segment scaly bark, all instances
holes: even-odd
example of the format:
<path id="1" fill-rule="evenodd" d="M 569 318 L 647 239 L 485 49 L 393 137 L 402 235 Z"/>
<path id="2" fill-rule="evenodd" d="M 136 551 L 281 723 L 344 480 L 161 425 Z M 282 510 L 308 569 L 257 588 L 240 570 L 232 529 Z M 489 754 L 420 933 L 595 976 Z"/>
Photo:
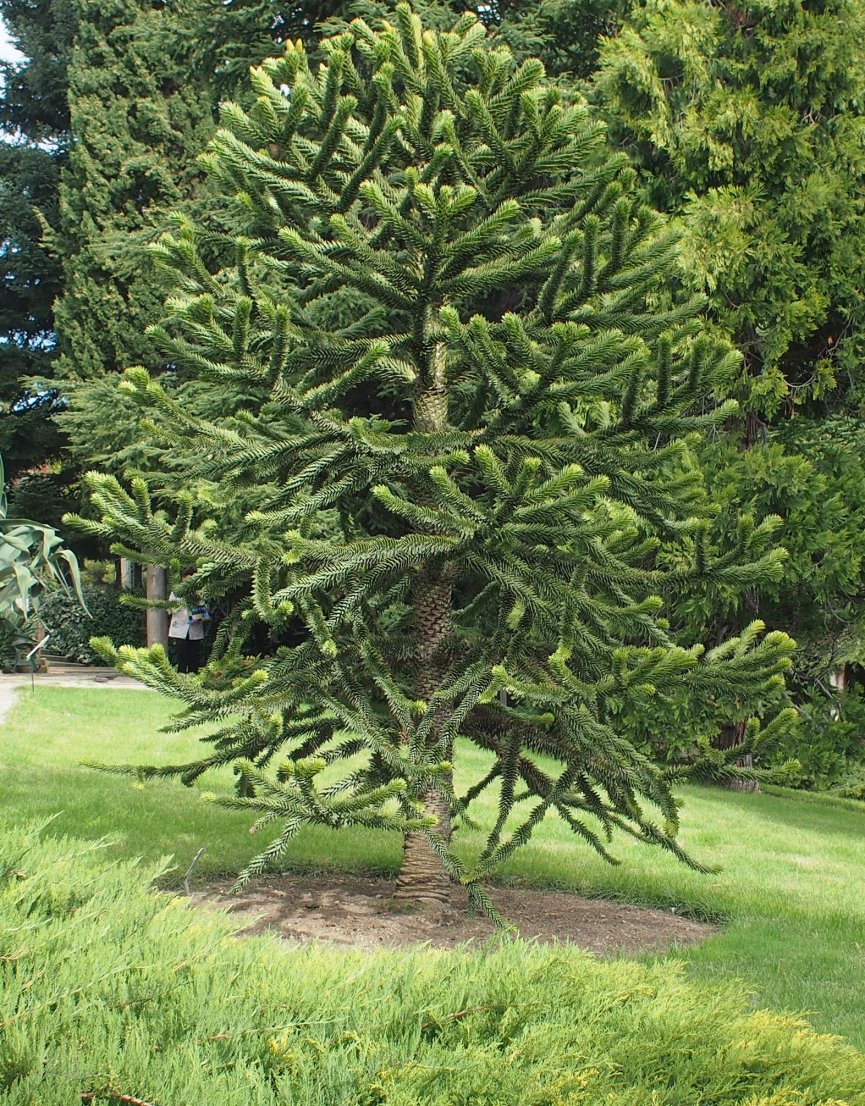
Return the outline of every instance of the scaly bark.
<path id="1" fill-rule="evenodd" d="M 416 646 L 416 697 L 427 702 L 446 678 L 451 663 L 446 647 L 452 631 L 452 585 L 446 568 L 428 569 L 419 580 L 414 590 Z M 404 853 L 396 885 L 395 898 L 441 907 L 450 900 L 450 879 L 441 859 L 432 848 L 426 833 L 409 831 L 404 837 Z M 444 348 L 440 345 L 433 351 L 427 385 L 421 390 L 414 407 L 414 428 L 426 434 L 446 430 L 448 413 Z M 436 833 L 449 843 L 451 834 L 449 799 L 435 787 L 431 787 L 421 796 L 425 813 L 437 819 Z M 438 725 L 431 727 L 431 742 L 438 739 Z"/>

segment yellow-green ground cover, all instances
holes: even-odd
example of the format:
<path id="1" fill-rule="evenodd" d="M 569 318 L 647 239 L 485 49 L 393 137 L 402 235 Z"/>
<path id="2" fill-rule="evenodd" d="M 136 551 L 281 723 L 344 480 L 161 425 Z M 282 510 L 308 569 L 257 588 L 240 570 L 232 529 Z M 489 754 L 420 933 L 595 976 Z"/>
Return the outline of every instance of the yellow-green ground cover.
<path id="1" fill-rule="evenodd" d="M 155 872 L 107 858 L 94 843 L 45 837 L 0 824 L 0 1100 L 11 1106 L 67 1106 L 75 1101 L 116 1102 L 121 1094 L 161 1106 L 183 1103 L 228 1106 L 559 1106 L 861 1106 L 865 1101 L 865 1057 L 856 1050 L 780 1014 L 750 1010 L 739 988 L 687 981 L 679 965 L 600 960 L 565 946 L 534 947 L 507 941 L 478 952 L 391 952 L 372 955 L 317 946 L 294 950 L 272 938 L 233 939 L 226 922 L 189 910 L 183 900 L 146 892 Z"/>

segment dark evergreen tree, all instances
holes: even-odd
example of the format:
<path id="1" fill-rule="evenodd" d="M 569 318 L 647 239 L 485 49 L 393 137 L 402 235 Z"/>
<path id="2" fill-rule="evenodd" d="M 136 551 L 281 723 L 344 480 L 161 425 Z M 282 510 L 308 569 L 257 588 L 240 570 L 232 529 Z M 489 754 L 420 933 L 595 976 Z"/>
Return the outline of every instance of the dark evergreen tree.
<path id="1" fill-rule="evenodd" d="M 249 67 L 270 56 L 286 42 L 300 40 L 314 48 L 319 25 L 332 18 L 347 15 L 349 4 L 343 0 L 318 0 L 304 4 L 284 4 L 274 0 L 228 0 L 217 8 L 203 11 L 197 43 L 197 61 L 209 78 L 213 78 L 223 93 L 242 96 L 246 88 Z"/>
<path id="2" fill-rule="evenodd" d="M 23 56 L 21 60 L 0 63 L 4 93 L 0 105 L 0 123 L 4 132 L 25 135 L 30 140 L 54 145 L 63 139 L 69 132 L 68 85 L 68 68 L 77 22 L 76 0 L 0 0 L 0 15 L 13 43 Z"/>
<path id="3" fill-rule="evenodd" d="M 418 0 L 414 7 L 429 28 L 446 29 L 461 14 L 471 12 L 521 60 L 532 55 L 541 57 L 549 73 L 586 79 L 594 70 L 601 36 L 614 29 L 621 0 L 495 0 L 491 3 L 467 3 L 462 0 Z M 217 8 L 204 9 L 198 35 L 199 57 L 209 76 L 224 93 L 240 94 L 250 65 L 256 65 L 288 41 L 300 40 L 314 53 L 321 27 L 334 29 L 339 23 L 359 16 L 370 22 L 385 16 L 392 7 L 384 0 L 317 0 L 313 3 L 288 5 L 280 0 L 227 0 Z"/>
<path id="4" fill-rule="evenodd" d="M 56 219 L 58 178 L 57 153 L 34 146 L 20 137 L 0 143 L 0 224 L 3 236 L 0 245 L 0 278 L 3 290 L 0 317 L 0 448 L 8 461 L 9 476 L 14 479 L 58 452 L 58 433 L 48 418 L 58 404 L 58 392 L 50 385 L 56 344 L 53 321 L 53 299 L 59 287 L 59 264 L 45 251 L 39 216 Z M 32 378 L 39 377 L 46 381 L 46 387 L 40 387 Z"/>
<path id="5" fill-rule="evenodd" d="M 406 5 L 376 32 L 361 20 L 321 43 L 326 64 L 314 69 L 296 44 L 251 73 L 257 99 L 247 111 L 229 102 L 206 161 L 233 203 L 235 263 L 218 269 L 207 263 L 211 235 L 184 222 L 158 249 L 178 280 L 166 323 L 153 332 L 165 358 L 215 388 L 267 392 L 240 420 L 197 419 L 141 367 L 128 371 L 124 388 L 152 410 L 164 438 L 195 443 L 188 475 L 217 481 L 226 500 L 243 484 L 273 486 L 269 504 L 247 517 L 247 539 L 226 541 L 191 523 L 192 502 L 180 495 L 176 518 L 154 510 L 142 479 L 128 492 L 109 474 L 88 478 L 103 522 L 78 524 L 146 563 L 195 564 L 191 592 L 248 586 L 248 597 L 222 631 L 221 649 L 238 658 L 251 621 L 302 629 L 256 671 L 219 693 L 171 669 L 162 649 L 100 648 L 123 669 L 182 701 L 178 727 L 220 720 L 209 756 L 188 765 L 133 770 L 193 780 L 212 767 L 232 763 L 239 775 L 238 795 L 222 802 L 253 811 L 280 830 L 245 875 L 281 855 L 302 824 L 388 826 L 406 833 L 398 895 L 441 902 L 456 878 L 489 910 L 483 883 L 552 811 L 604 857 L 617 828 L 700 866 L 680 848 L 671 779 L 616 728 L 621 711 L 681 692 L 732 711 L 777 693 L 792 641 L 755 625 L 709 652 L 671 642 L 658 591 L 698 579 L 718 588 L 778 576 L 782 552 L 765 549 L 772 523 L 743 528 L 738 558 L 707 559 L 704 536 L 710 509 L 688 439 L 724 422 L 735 406 L 706 399 L 734 356 L 727 346 L 701 335 L 697 302 L 653 307 L 655 291 L 676 254 L 676 238 L 633 194 L 634 175 L 621 157 L 609 155 L 584 106 L 548 84 L 539 61 L 516 62 L 509 50 L 484 48 L 485 30 L 470 13 L 447 32 L 425 31 Z M 487 787 L 497 790 L 499 813 L 478 856 L 461 855 L 451 841 L 452 824 Z M 452 763 L 464 740 L 486 751 L 489 768 L 461 794 L 453 790 Z M 764 730 L 752 719 L 744 741 L 763 740 L 787 721 L 782 714 Z"/>
<path id="6" fill-rule="evenodd" d="M 52 379 L 56 349 L 52 303 L 60 290 L 61 267 L 44 242 L 43 223 L 57 226 L 59 177 L 68 144 L 67 71 L 75 20 L 68 0 L 0 0 L 0 16 L 22 57 L 0 64 L 0 279 L 3 293 L 0 311 L 0 450 L 4 457 L 7 475 L 15 481 L 10 493 L 15 513 L 34 514 L 55 525 L 60 519 L 64 480 L 56 474 L 37 474 L 37 470 L 56 463 L 63 439 L 51 417 L 62 401 Z"/>

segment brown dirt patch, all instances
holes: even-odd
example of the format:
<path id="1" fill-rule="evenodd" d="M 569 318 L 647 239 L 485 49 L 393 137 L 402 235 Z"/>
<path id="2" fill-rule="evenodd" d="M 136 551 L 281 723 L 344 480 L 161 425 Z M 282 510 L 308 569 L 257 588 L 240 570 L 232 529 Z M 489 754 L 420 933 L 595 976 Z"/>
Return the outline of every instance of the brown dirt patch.
<path id="1" fill-rule="evenodd" d="M 408 912 L 393 900 L 394 883 L 381 879 L 356 875 L 331 874 L 311 877 L 289 876 L 272 877 L 237 894 L 230 894 L 231 881 L 213 883 L 192 897 L 195 905 L 226 908 L 244 936 L 272 932 L 300 944 L 317 939 L 340 945 L 372 950 L 424 943 L 447 950 L 469 941 L 482 941 L 496 932 L 487 918 L 469 916 L 465 890 L 454 888 L 452 906 L 441 918 L 420 912 Z M 569 942 L 598 954 L 632 953 L 695 944 L 718 932 L 716 927 L 678 916 L 672 911 L 642 908 L 556 892 L 498 887 L 490 894 L 499 910 L 515 925 L 522 937 L 547 942 Z"/>

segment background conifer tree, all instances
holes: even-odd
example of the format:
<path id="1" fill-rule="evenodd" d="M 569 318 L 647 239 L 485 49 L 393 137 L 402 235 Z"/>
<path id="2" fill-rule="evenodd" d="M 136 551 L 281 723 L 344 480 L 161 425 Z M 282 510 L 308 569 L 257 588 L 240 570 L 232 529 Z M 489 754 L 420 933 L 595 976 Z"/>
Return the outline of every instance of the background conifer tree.
<path id="1" fill-rule="evenodd" d="M 602 44 L 595 100 L 615 142 L 629 151 L 653 204 L 671 215 L 686 231 L 679 276 L 687 288 L 707 295 L 711 317 L 745 354 L 729 387 L 740 403 L 740 414 L 704 443 L 700 456 L 719 510 L 711 539 L 722 549 L 736 536 L 738 512 L 782 515 L 789 558 L 781 580 L 748 587 L 744 593 L 676 595 L 677 622 L 684 640 L 722 638 L 753 617 L 792 630 L 800 644 L 793 692 L 806 726 L 781 752 L 801 759 L 803 784 L 825 783 L 851 760 L 865 757 L 858 699 L 842 690 L 849 676 L 862 680 L 865 646 L 862 597 L 865 536 L 863 497 L 850 491 L 862 486 L 865 437 L 861 375 L 865 318 L 860 261 L 865 245 L 863 120 L 865 115 L 865 8 L 854 0 L 829 0 L 816 6 L 803 0 L 743 0 L 734 5 L 636 0 L 625 9 L 620 33 Z"/>
<path id="2" fill-rule="evenodd" d="M 471 11 L 500 42 L 510 47 L 520 59 L 533 55 L 543 59 L 548 74 L 588 78 L 595 67 L 601 36 L 613 30 L 622 0 L 495 0 L 490 3 L 473 3 L 462 0 L 417 0 L 413 8 L 429 29 L 448 29 L 457 17 Z M 392 6 L 384 0 L 311 0 L 302 4 L 273 0 L 226 0 L 215 9 L 211 5 L 203 10 L 196 36 L 200 60 L 223 93 L 245 79 L 249 66 L 258 64 L 288 41 L 300 39 L 314 55 L 322 27 L 333 29 L 341 22 L 360 17 L 371 23 L 387 14 Z"/>
<path id="3" fill-rule="evenodd" d="M 242 485 L 272 485 L 270 503 L 248 516 L 246 540 L 221 541 L 192 522 L 193 502 L 180 495 L 175 518 L 154 510 L 141 479 L 127 492 L 113 476 L 89 477 L 102 523 L 78 523 L 145 562 L 196 565 L 189 592 L 249 589 L 217 646 L 236 657 L 253 620 L 295 629 L 292 642 L 225 691 L 172 671 L 162 650 L 102 649 L 123 669 L 184 702 L 178 726 L 222 720 L 210 754 L 194 764 L 144 769 L 192 781 L 212 766 L 234 764 L 239 794 L 223 802 L 259 813 L 258 827 L 278 822 L 278 834 L 244 874 L 279 856 L 303 824 L 389 826 L 406 834 L 398 896 L 445 902 L 450 878 L 468 884 L 474 902 L 491 910 L 482 885 L 551 811 L 604 857 L 616 828 L 698 865 L 678 846 L 671 779 L 617 730 L 616 715 L 649 699 L 682 693 L 731 711 L 777 693 L 793 642 L 756 624 L 709 652 L 672 644 L 657 593 L 696 578 L 717 587 L 776 576 L 783 552 L 767 549 L 774 521 L 741 526 L 739 547 L 721 560 L 709 561 L 703 535 L 710 510 L 688 438 L 730 417 L 733 405 L 706 400 L 734 354 L 701 334 L 697 302 L 653 307 L 653 293 L 676 252 L 676 238 L 634 197 L 633 174 L 622 157 L 609 155 L 585 108 L 546 83 L 541 63 L 484 46 L 485 29 L 469 14 L 445 32 L 426 31 L 405 4 L 378 31 L 361 21 L 322 42 L 325 63 L 313 70 L 300 44 L 251 72 L 257 98 L 248 110 L 227 103 L 206 161 L 234 205 L 233 263 L 213 265 L 227 244 L 186 222 L 158 248 L 178 280 L 166 322 L 154 332 L 163 352 L 181 371 L 252 397 L 243 419 L 196 419 L 141 368 L 128 371 L 124 388 L 151 408 L 161 435 L 195 443 L 188 472 L 218 482 L 226 500 Z M 498 793 L 498 815 L 478 856 L 454 848 L 452 824 L 487 787 Z M 487 770 L 458 794 L 451 765 L 466 739 L 486 751 Z M 784 713 L 764 729 L 752 719 L 744 743 L 766 739 L 787 721 Z"/>
<path id="4" fill-rule="evenodd" d="M 0 309 L 0 450 L 11 485 L 9 492 L 12 513 L 37 517 L 57 526 L 64 509 L 65 478 L 57 473 L 33 472 L 56 463 L 63 439 L 52 417 L 62 406 L 62 398 L 52 379 L 57 348 L 52 304 L 61 287 L 61 263 L 45 247 L 39 216 L 53 226 L 58 225 L 58 182 L 70 140 L 66 75 L 75 23 L 68 0 L 0 0 L 0 19 L 19 54 L 0 64 L 0 285 L 4 289 Z M 39 377 L 45 384 L 34 386 L 31 377 Z"/>
<path id="5" fill-rule="evenodd" d="M 135 359 L 158 373 L 166 368 L 145 337 L 147 327 L 159 318 L 164 294 L 151 265 L 148 248 L 169 225 L 167 211 L 194 211 L 207 200 L 202 194 L 202 173 L 194 158 L 214 130 L 214 104 L 210 88 L 191 74 L 192 34 L 201 0 L 177 4 L 81 0 L 69 0 L 75 13 L 75 33 L 67 73 L 70 128 L 74 137 L 61 177 L 59 195 L 60 218 L 52 246 L 62 261 L 62 286 L 54 306 L 60 353 L 55 370 L 65 403 L 55 420 L 67 436 L 67 468 L 80 472 L 95 463 L 120 474 L 130 467 L 151 472 L 159 466 L 158 452 L 140 428 L 139 412 L 117 394 L 115 374 Z M 166 598 L 164 571 L 147 573 L 146 586 L 149 596 Z M 149 620 L 149 640 L 166 640 L 167 620 L 158 614 Z M 173 378 L 170 385 L 176 390 L 184 381 Z"/>
<path id="6" fill-rule="evenodd" d="M 75 0 L 77 27 L 68 73 L 70 125 L 75 137 L 61 181 L 61 219 L 55 245 L 64 265 L 63 289 L 55 310 L 62 351 L 57 373 L 72 385 L 74 415 L 65 419 L 74 450 L 82 457 L 106 462 L 129 442 L 123 438 L 123 420 L 117 418 L 117 392 L 111 388 L 115 418 L 99 386 L 135 360 L 158 372 L 164 366 L 145 337 L 146 327 L 159 318 L 164 294 L 150 266 L 147 248 L 167 226 L 167 211 L 189 209 L 201 189 L 201 172 L 194 158 L 214 129 L 210 90 L 188 76 L 190 44 L 183 39 L 195 5 L 173 6 Z"/>

